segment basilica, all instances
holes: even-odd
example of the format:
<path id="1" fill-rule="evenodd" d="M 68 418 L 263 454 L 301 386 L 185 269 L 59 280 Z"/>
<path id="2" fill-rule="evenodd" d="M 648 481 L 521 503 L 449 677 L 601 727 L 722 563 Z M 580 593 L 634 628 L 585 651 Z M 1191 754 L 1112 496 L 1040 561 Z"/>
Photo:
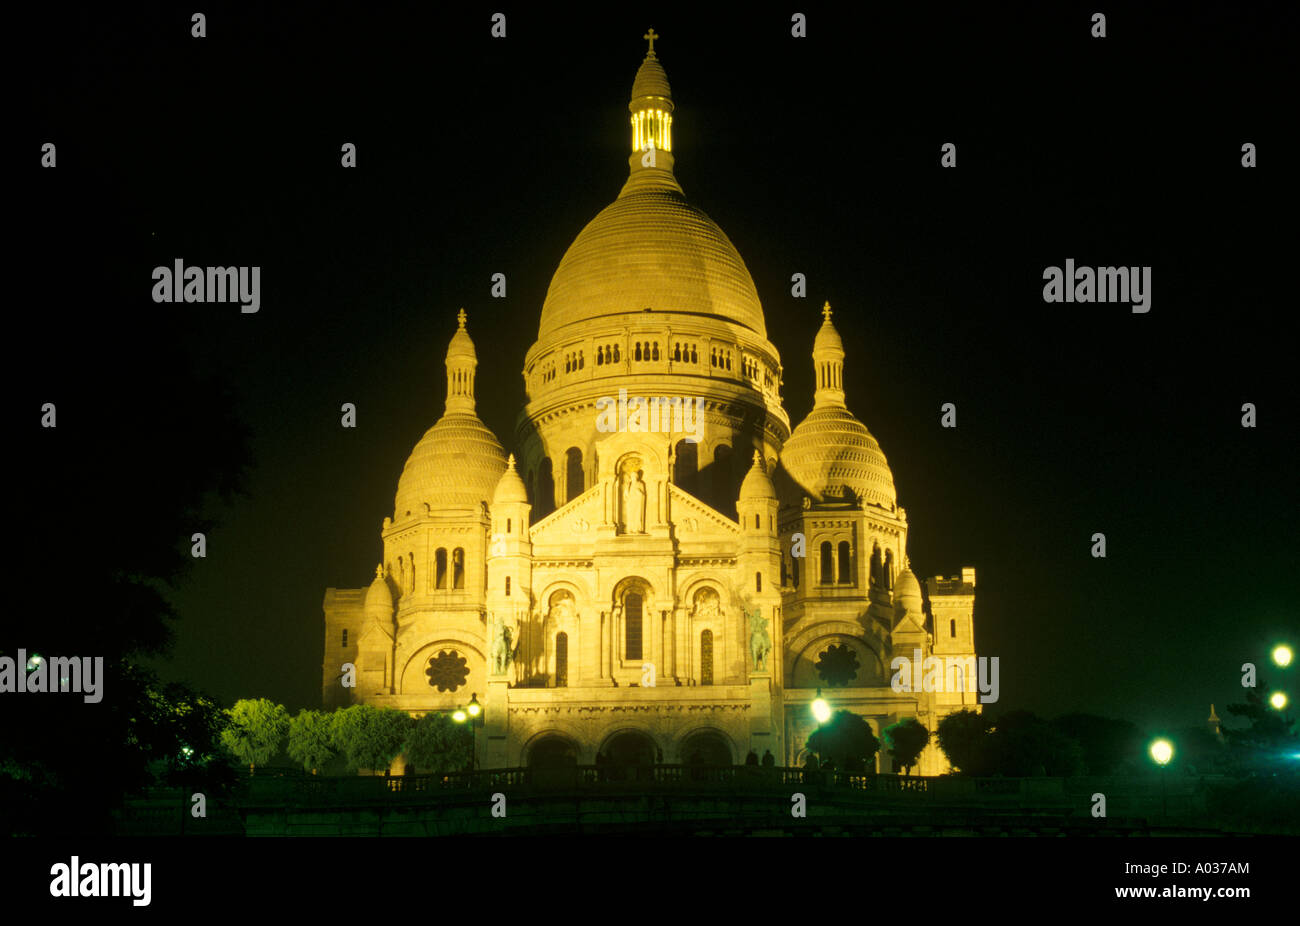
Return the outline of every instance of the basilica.
<path id="1" fill-rule="evenodd" d="M 890 684 L 892 659 L 921 653 L 973 666 L 974 568 L 921 582 L 908 568 L 908 521 L 879 442 L 849 409 L 842 385 L 846 353 L 828 303 L 810 326 L 812 373 L 816 386 L 813 407 L 793 429 L 779 393 L 786 370 L 768 335 L 758 293 L 742 258 L 719 226 L 688 201 L 674 174 L 673 99 L 651 35 L 631 91 L 629 177 L 616 198 L 580 232 L 559 263 L 542 306 L 537 338 L 523 362 L 527 401 L 505 445 L 475 414 L 476 352 L 466 311 L 448 317 L 445 412 L 413 448 L 397 485 L 392 516 L 382 519 L 382 559 L 368 588 L 325 590 L 323 700 L 326 708 L 361 702 L 421 713 L 459 709 L 473 698 L 483 706 L 475 759 L 482 768 L 605 762 L 728 765 L 771 752 L 776 765 L 803 764 L 815 697 L 864 717 L 875 732 L 911 716 L 933 731 L 944 714 L 978 705 L 972 673 L 939 691 L 898 690 Z M 932 776 L 949 768 L 933 739 L 915 771 Z M 895 770 L 883 746 L 876 769 Z M 340 676 L 354 669 L 355 687 L 340 685 Z"/>

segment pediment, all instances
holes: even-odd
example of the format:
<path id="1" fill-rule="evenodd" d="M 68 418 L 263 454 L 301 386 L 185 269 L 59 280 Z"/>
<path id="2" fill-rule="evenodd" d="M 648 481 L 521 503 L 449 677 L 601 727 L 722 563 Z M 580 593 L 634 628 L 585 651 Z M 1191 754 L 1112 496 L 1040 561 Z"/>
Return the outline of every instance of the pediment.
<path id="1" fill-rule="evenodd" d="M 594 542 L 597 527 L 603 520 L 603 506 L 602 487 L 599 483 L 532 526 L 530 533 L 531 540 L 534 544 L 588 542 Z"/>
<path id="2" fill-rule="evenodd" d="M 670 519 L 674 526 L 675 533 L 679 540 L 686 542 L 715 539 L 734 539 L 740 536 L 741 529 L 739 524 L 678 487 L 670 485 Z"/>

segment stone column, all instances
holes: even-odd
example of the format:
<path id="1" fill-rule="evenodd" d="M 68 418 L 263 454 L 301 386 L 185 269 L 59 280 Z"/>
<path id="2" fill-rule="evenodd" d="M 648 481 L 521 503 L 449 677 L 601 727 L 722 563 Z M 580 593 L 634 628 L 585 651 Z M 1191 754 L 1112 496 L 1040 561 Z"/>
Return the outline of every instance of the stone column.
<path id="1" fill-rule="evenodd" d="M 508 680 L 503 677 L 489 678 L 483 730 L 478 731 L 478 759 L 480 768 L 502 768 L 507 766 L 507 750 L 509 693 Z"/>

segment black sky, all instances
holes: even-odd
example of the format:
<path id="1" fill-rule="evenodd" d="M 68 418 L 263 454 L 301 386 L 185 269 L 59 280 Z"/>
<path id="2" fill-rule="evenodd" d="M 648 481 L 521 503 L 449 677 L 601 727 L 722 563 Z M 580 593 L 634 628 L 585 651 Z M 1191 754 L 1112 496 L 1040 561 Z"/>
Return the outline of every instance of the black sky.
<path id="1" fill-rule="evenodd" d="M 562 8 L 207 4 L 208 38 L 190 38 L 190 7 L 50 7 L 14 27 L 27 55 L 7 167 L 16 192 L 18 303 L 10 308 L 17 445 L 44 440 L 35 409 L 57 395 L 62 430 L 81 416 L 168 424 L 188 407 L 160 378 L 157 405 L 122 407 L 110 402 L 115 368 L 149 369 L 160 357 L 228 380 L 256 451 L 248 498 L 214 511 L 224 522 L 175 600 L 183 616 L 165 673 L 228 698 L 266 696 L 298 709 L 319 699 L 323 589 L 365 585 L 378 559 L 381 527 L 408 451 L 443 411 L 445 349 L 463 305 L 479 351 L 479 414 L 510 451 L 523 392 L 521 370 L 551 274 L 580 228 L 616 196 L 627 172 L 627 100 L 649 25 L 674 91 L 676 173 L 687 195 L 723 227 L 749 265 L 785 368 L 784 401 L 794 423 L 811 408 L 810 345 L 828 298 L 845 341 L 848 405 L 882 442 L 909 518 L 912 567 L 921 576 L 978 568 L 977 651 L 1001 658 L 1002 707 L 1126 715 L 1151 728 L 1193 724 L 1240 695 L 1239 668 L 1286 634 L 1298 644 L 1294 353 L 1296 297 L 1295 19 L 1285 4 L 1166 4 L 1108 11 L 1108 38 L 1090 38 L 1090 5 L 999 8 L 907 4 L 905 11 L 807 6 L 808 38 L 791 39 L 788 8 Z M 189 264 L 262 266 L 262 308 L 153 304 L 151 270 L 179 258 Z M 1153 309 L 1042 302 L 1042 269 L 1069 258 L 1083 265 L 1152 265 Z M 83 553 L 33 555 L 36 570 L 112 543 L 114 524 L 94 521 L 95 499 L 114 492 L 87 459 L 74 486 L 26 473 L 20 492 L 72 494 L 90 520 L 67 528 Z M 42 142 L 58 143 L 58 169 L 38 168 Z M 339 427 L 340 403 L 356 403 L 360 427 Z M 339 168 L 341 143 L 358 145 L 358 169 Z M 507 13 L 508 38 L 489 38 L 493 10 Z M 941 403 L 957 404 L 958 429 L 939 428 Z M 957 143 L 958 168 L 939 168 L 939 146 Z M 508 275 L 508 299 L 488 298 L 494 272 Z M 1259 406 L 1259 428 L 1240 427 L 1242 402 Z M 1107 533 L 1108 558 L 1089 556 L 1093 531 Z M 789 296 L 794 271 L 808 275 L 808 299 Z M 1258 145 L 1258 168 L 1240 167 L 1242 142 Z M 155 465 L 185 466 L 189 445 Z M 130 457 L 128 441 L 101 452 Z"/>

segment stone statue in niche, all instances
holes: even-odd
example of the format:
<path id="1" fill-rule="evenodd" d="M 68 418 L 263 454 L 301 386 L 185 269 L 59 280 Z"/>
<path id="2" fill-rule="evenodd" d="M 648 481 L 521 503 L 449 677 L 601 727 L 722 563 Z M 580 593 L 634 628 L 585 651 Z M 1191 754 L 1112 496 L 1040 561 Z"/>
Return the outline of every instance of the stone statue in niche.
<path id="1" fill-rule="evenodd" d="M 622 513 L 621 524 L 623 533 L 644 533 L 646 516 L 646 487 L 639 470 L 628 470 L 623 475 L 621 495 L 622 499 Z"/>
<path id="2" fill-rule="evenodd" d="M 768 630 L 768 620 L 762 616 L 761 606 L 748 613 L 750 628 L 750 646 L 754 669 L 759 672 L 766 668 L 767 657 L 771 648 L 771 642 Z"/>
<path id="3" fill-rule="evenodd" d="M 719 599 L 716 591 L 706 588 L 697 592 L 694 598 L 693 618 L 700 621 L 711 621 L 717 618 L 719 614 Z"/>

